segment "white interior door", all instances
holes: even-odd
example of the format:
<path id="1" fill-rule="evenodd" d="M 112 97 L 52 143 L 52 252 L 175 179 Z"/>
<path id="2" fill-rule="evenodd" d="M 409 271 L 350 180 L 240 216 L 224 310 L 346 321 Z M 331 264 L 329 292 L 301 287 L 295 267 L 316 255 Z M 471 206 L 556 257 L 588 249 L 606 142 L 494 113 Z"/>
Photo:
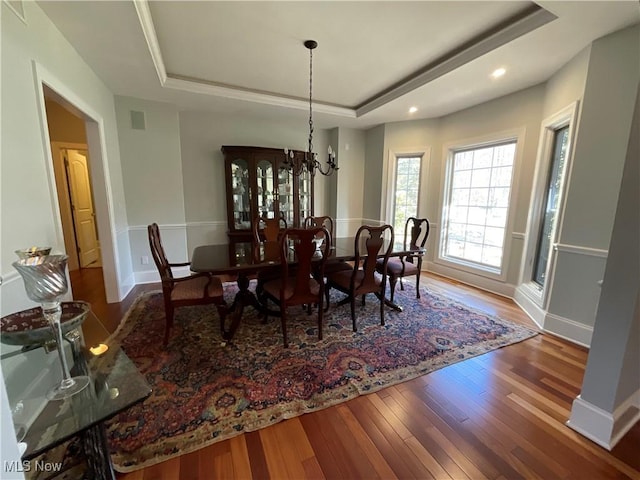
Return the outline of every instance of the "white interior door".
<path id="1" fill-rule="evenodd" d="M 100 258 L 99 243 L 97 232 L 90 181 L 89 170 L 86 150 L 68 149 L 65 163 L 72 206 L 72 213 L 73 217 L 80 264 L 81 268 L 87 267 L 98 262 Z"/>

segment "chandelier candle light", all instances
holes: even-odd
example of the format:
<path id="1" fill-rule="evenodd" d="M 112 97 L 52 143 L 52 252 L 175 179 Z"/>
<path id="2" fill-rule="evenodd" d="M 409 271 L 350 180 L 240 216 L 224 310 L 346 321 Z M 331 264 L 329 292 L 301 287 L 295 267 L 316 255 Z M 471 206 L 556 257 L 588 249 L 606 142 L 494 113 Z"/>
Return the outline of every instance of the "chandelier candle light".
<path id="1" fill-rule="evenodd" d="M 306 171 L 311 173 L 311 175 L 315 175 L 316 170 L 325 176 L 329 176 L 339 169 L 335 161 L 336 155 L 331 146 L 329 144 L 328 151 L 327 167 L 324 171 L 321 164 L 317 159 L 317 153 L 313 153 L 313 130 L 312 89 L 313 68 L 312 70 L 313 60 L 312 61 L 313 51 L 317 46 L 317 42 L 313 40 L 306 40 L 303 45 L 309 50 L 310 59 L 309 68 L 309 127 L 308 148 L 304 155 L 303 159 L 297 158 L 293 150 L 286 148 L 284 149 L 285 157 L 284 163 L 285 167 L 291 171 L 295 177 Z"/>
<path id="2" fill-rule="evenodd" d="M 61 383 L 48 392 L 47 398 L 51 400 L 61 400 L 69 397 L 83 390 L 89 383 L 89 376 L 83 376 L 71 377 L 64 352 L 63 336 L 60 322 L 62 310 L 61 305 L 61 300 L 68 290 L 66 274 L 67 255 L 54 255 L 26 256 L 21 255 L 22 251 L 15 252 L 22 258 L 12 264 L 23 278 L 27 295 L 30 299 L 41 304 L 43 315 L 53 330 L 62 369 L 63 378 Z"/>

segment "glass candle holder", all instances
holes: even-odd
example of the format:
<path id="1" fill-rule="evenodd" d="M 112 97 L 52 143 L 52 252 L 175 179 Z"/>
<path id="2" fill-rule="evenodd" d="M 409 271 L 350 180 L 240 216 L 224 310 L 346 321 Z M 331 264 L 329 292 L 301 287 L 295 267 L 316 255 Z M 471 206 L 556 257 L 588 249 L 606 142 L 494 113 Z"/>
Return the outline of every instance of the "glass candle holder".
<path id="1" fill-rule="evenodd" d="M 67 255 L 45 255 L 20 259 L 12 264 L 16 269 L 23 279 L 27 296 L 32 300 L 41 304 L 43 315 L 52 328 L 57 346 L 63 377 L 62 382 L 48 392 L 47 398 L 51 400 L 60 400 L 72 396 L 85 388 L 89 383 L 89 376 L 83 376 L 71 377 L 64 352 L 63 335 L 60 323 L 61 315 L 61 300 L 68 290 L 66 273 Z"/>

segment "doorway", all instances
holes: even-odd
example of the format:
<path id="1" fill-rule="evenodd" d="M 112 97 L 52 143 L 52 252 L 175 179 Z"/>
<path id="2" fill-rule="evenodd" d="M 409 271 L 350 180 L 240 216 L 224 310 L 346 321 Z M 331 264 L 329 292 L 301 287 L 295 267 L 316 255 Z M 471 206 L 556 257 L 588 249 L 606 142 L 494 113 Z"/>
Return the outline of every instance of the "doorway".
<path id="1" fill-rule="evenodd" d="M 83 291 L 82 285 L 87 269 L 100 270 L 90 273 L 93 284 L 98 279 L 99 287 L 104 290 L 100 244 L 96 219 L 95 204 L 92 186 L 91 167 L 85 124 L 85 120 L 58 101 L 53 93 L 45 87 L 45 105 L 48 131 L 51 142 L 51 151 L 65 250 L 69 258 L 68 263 L 72 290 L 76 299 L 81 299 L 77 295 Z"/>
<path id="2" fill-rule="evenodd" d="M 55 244 L 61 250 L 65 244 L 59 205 L 58 187 L 54 173 L 54 162 L 52 161 L 48 117 L 45 104 L 47 99 L 53 100 L 83 122 L 90 161 L 91 183 L 95 205 L 97 229 L 99 233 L 102 270 L 100 279 L 108 303 L 119 302 L 124 298 L 133 286 L 128 277 L 126 281 L 121 278 L 123 269 L 127 272 L 130 266 L 127 228 L 117 231 L 118 220 L 123 219 L 126 223 L 126 215 L 120 200 L 122 193 L 119 188 L 114 197 L 107 153 L 109 144 L 106 140 L 106 133 L 115 127 L 111 118 L 105 119 L 101 111 L 112 112 L 110 108 L 101 103 L 103 99 L 96 100 L 95 92 L 84 92 L 80 94 L 66 82 L 60 79 L 43 65 L 33 60 L 35 84 L 41 87 L 36 89 L 43 148 L 47 158 L 46 165 L 54 226 Z M 84 271 L 95 271 L 99 269 L 84 269 Z M 51 126 L 57 126 L 58 122 L 52 122 Z M 112 148 L 118 149 L 116 145 L 111 144 Z"/>
<path id="3" fill-rule="evenodd" d="M 70 271 L 80 268 L 94 268 L 101 267 L 100 247 L 97 229 L 93 195 L 91 186 L 90 163 L 88 151 L 86 145 L 61 142 L 51 142 L 52 158 L 55 163 L 56 183 L 59 183 L 58 196 L 65 241 L 65 247 L 69 260 L 69 267 Z"/>

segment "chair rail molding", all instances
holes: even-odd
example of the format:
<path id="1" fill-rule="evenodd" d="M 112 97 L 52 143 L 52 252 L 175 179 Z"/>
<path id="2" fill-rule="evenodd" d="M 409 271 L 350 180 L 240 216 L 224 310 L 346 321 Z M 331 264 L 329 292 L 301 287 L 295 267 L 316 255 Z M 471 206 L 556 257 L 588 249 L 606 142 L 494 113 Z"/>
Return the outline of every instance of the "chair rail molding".
<path id="1" fill-rule="evenodd" d="M 555 251 L 572 253 L 577 254 L 597 257 L 604 258 L 608 258 L 608 250 L 600 249 L 589 247 L 577 245 L 557 243 L 553 245 Z"/>
<path id="2" fill-rule="evenodd" d="M 184 224 L 159 224 L 160 229 L 170 230 L 179 230 L 188 228 L 186 223 Z M 128 228 L 129 231 L 143 231 L 147 234 L 147 225 L 130 225 Z"/>

